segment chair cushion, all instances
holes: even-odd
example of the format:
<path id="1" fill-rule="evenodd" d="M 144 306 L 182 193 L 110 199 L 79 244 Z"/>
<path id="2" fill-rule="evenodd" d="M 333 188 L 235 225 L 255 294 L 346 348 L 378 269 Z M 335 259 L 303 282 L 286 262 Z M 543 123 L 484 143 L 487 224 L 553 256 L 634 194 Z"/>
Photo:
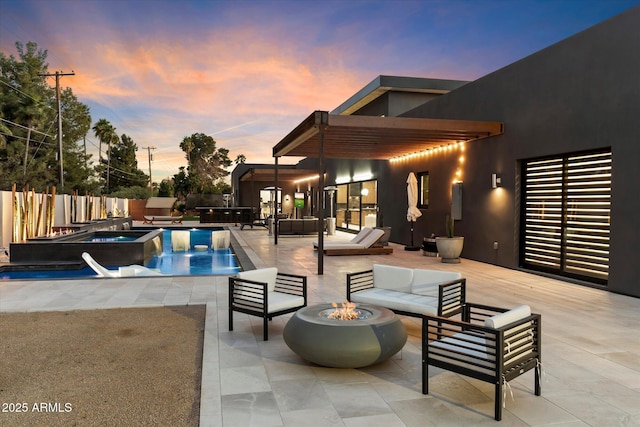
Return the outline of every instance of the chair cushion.
<path id="1" fill-rule="evenodd" d="M 377 264 L 373 264 L 373 284 L 374 288 L 386 289 L 401 292 L 410 293 L 413 276 L 413 270 L 408 268 Z"/>
<path id="2" fill-rule="evenodd" d="M 266 268 L 240 272 L 237 274 L 238 278 L 243 279 L 259 282 L 267 283 L 267 292 L 273 292 L 275 289 L 277 273 L 277 267 Z"/>
<path id="3" fill-rule="evenodd" d="M 380 306 L 394 310 L 398 310 L 412 313 L 437 315 L 438 303 L 437 298 L 428 297 L 390 290 L 377 288 L 372 288 L 357 292 L 351 294 L 351 302 L 362 303 Z"/>
<path id="4" fill-rule="evenodd" d="M 527 305 L 521 305 L 506 312 L 495 315 L 486 319 L 485 320 L 485 326 L 491 328 L 495 329 L 500 328 L 506 325 L 517 321 L 527 317 L 531 315 L 531 308 Z"/>
<path id="5" fill-rule="evenodd" d="M 268 292 L 268 313 L 276 312 L 292 308 L 301 307 L 304 305 L 304 297 L 280 292 Z"/>
<path id="6" fill-rule="evenodd" d="M 450 282 L 461 278 L 461 274 L 457 272 L 453 272 L 422 269 L 414 269 L 413 274 L 413 279 L 411 285 L 411 293 L 428 296 L 438 297 L 439 293 L 439 284 Z"/>

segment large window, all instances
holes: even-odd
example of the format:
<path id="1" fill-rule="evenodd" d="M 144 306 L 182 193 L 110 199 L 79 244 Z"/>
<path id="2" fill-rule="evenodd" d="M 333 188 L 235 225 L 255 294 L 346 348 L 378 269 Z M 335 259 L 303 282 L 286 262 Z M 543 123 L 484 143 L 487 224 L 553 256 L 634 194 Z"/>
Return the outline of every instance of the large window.
<path id="1" fill-rule="evenodd" d="M 348 230 L 359 230 L 363 227 L 373 227 L 377 226 L 377 180 L 358 182 L 337 185 L 336 204 L 336 219 L 337 227 Z"/>
<path id="2" fill-rule="evenodd" d="M 602 152 L 566 155 L 559 157 L 526 161 L 523 165 L 523 184 L 521 261 L 523 266 L 537 270 L 556 273 L 606 285 L 608 279 L 611 189 L 611 150 Z"/>

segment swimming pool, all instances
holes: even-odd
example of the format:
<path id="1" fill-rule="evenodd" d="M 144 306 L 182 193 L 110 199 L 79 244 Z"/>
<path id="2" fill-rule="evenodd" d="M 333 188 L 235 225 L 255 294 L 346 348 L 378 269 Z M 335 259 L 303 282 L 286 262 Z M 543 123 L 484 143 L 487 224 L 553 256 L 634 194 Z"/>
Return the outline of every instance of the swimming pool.
<path id="1" fill-rule="evenodd" d="M 166 275 L 175 276 L 200 275 L 232 275 L 242 270 L 236 251 L 244 253 L 232 237 L 232 248 L 211 250 L 211 231 L 220 229 L 203 228 L 199 229 L 187 229 L 190 233 L 190 247 L 189 251 L 176 252 L 172 251 L 171 233 L 172 229 L 162 229 L 163 245 L 161 254 L 152 257 L 144 266 L 155 269 Z M 37 268 L 21 266 L 17 267 L 8 266 L 0 268 L 0 280 L 19 280 L 92 278 L 97 276 L 91 268 L 85 266 L 80 260 L 77 265 L 68 265 L 57 268 L 48 267 L 44 270 L 41 265 Z M 106 267 L 111 270 L 117 270 L 119 267 Z M 207 250 L 202 250 L 205 245 Z M 201 250 L 196 250 L 198 246 Z"/>

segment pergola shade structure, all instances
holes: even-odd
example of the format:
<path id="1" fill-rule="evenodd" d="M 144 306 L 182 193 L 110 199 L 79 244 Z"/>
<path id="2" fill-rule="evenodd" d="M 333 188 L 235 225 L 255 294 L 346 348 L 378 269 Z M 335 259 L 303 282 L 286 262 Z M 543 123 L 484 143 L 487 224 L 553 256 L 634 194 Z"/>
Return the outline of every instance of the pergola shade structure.
<path id="1" fill-rule="evenodd" d="M 419 118 L 350 115 L 337 115 L 322 111 L 314 111 L 284 138 L 274 146 L 273 151 L 277 171 L 278 158 L 285 156 L 319 158 L 319 188 L 324 188 L 324 158 L 388 160 L 453 143 L 470 141 L 498 135 L 504 132 L 504 123 L 496 122 Z M 318 274 L 323 274 L 323 234 L 321 230 L 318 234 Z M 320 221 L 324 220 L 324 211 L 320 210 Z"/>
<path id="2" fill-rule="evenodd" d="M 322 153 L 325 158 L 366 158 L 374 160 L 386 160 L 449 143 L 474 140 L 503 134 L 503 123 L 495 122 L 418 118 L 341 115 L 333 115 L 323 111 L 315 111 L 276 145 L 273 149 L 273 157 L 291 156 L 318 158 Z M 321 129 L 323 127 L 323 153 L 320 152 Z"/>

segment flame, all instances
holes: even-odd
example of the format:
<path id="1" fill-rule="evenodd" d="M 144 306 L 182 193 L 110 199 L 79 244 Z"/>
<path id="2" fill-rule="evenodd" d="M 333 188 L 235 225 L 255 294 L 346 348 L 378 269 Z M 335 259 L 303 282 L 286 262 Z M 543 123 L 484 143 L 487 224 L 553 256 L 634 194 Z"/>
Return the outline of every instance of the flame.
<path id="1" fill-rule="evenodd" d="M 326 317 L 331 319 L 344 320 L 353 320 L 358 319 L 362 312 L 356 310 L 356 304 L 352 302 L 346 301 L 341 304 L 341 308 L 339 308 L 337 303 L 332 303 L 332 306 L 335 310 Z"/>

